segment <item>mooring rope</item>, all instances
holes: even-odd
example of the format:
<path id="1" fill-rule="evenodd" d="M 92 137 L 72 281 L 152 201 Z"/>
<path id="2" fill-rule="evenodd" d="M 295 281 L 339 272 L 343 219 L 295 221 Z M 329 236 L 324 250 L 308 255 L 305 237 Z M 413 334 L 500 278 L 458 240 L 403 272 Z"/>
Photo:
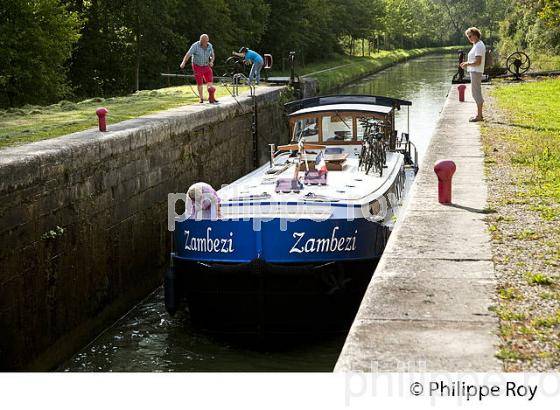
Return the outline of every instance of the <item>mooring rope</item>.
<path id="1" fill-rule="evenodd" d="M 186 80 L 188 85 L 192 92 L 197 98 L 201 99 L 201 98 L 191 85 L 189 77 L 185 75 Z M 185 72 L 185 70 L 183 69 L 180 70 L 183 72 Z"/>

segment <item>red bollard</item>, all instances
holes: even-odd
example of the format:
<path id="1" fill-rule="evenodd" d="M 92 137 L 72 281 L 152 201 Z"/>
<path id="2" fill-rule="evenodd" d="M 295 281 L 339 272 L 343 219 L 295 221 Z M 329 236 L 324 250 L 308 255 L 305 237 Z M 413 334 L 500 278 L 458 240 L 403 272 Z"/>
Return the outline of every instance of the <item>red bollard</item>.
<path id="1" fill-rule="evenodd" d="M 465 100 L 465 95 L 466 85 L 462 84 L 458 86 L 459 96 L 459 100 L 460 102 L 464 102 Z"/>
<path id="2" fill-rule="evenodd" d="M 216 103 L 217 101 L 215 98 L 215 94 L 216 88 L 212 86 L 211 86 L 209 87 L 208 88 L 209 98 L 209 102 L 212 103 Z"/>
<path id="3" fill-rule="evenodd" d="M 106 115 L 109 111 L 105 108 L 103 107 L 96 109 L 96 113 L 98 117 L 99 127 L 99 131 L 105 132 L 106 130 Z"/>
<path id="4" fill-rule="evenodd" d="M 454 162 L 450 160 L 438 160 L 434 165 L 434 170 L 438 178 L 438 199 L 439 203 L 444 204 L 452 204 L 452 177 L 456 170 L 456 166 Z"/>

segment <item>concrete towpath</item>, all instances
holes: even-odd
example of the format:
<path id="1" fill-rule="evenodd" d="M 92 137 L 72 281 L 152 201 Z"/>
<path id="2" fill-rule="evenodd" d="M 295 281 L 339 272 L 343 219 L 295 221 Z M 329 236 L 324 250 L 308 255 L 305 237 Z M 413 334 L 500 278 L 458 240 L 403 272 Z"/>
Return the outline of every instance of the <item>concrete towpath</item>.
<path id="1" fill-rule="evenodd" d="M 453 86 L 408 199 L 408 205 L 401 215 L 366 293 L 334 371 L 455 372 L 475 371 L 480 372 L 502 371 L 501 362 L 495 357 L 498 347 L 498 320 L 491 307 L 496 305 L 495 294 L 496 283 L 488 231 L 484 221 L 487 198 L 479 124 L 467 122 L 476 111 L 476 106 L 470 97 L 470 88 L 466 90 L 467 100 L 463 103 L 458 102 L 457 87 Z M 453 206 L 441 206 L 437 200 L 437 179 L 433 169 L 434 162 L 440 159 L 451 159 L 458 165 L 453 182 Z"/>

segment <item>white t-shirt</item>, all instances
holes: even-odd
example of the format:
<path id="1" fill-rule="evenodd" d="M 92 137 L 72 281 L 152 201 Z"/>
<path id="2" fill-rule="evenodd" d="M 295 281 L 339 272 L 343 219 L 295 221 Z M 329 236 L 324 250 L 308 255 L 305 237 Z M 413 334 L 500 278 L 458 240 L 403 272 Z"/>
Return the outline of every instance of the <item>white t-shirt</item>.
<path id="1" fill-rule="evenodd" d="M 481 64 L 477 66 L 467 66 L 467 72 L 477 72 L 484 73 L 485 60 L 486 48 L 482 40 L 480 40 L 474 44 L 472 48 L 468 54 L 468 63 L 475 63 L 477 55 L 482 57 Z"/>

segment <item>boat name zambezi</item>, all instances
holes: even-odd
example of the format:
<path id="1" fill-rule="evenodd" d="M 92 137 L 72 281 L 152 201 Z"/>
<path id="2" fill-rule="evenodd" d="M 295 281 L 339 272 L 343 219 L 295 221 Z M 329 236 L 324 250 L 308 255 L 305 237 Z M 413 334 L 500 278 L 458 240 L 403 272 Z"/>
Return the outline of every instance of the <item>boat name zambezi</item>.
<path id="1" fill-rule="evenodd" d="M 307 253 L 330 252 L 347 252 L 356 250 L 356 245 L 357 229 L 352 236 L 343 237 L 341 236 L 337 236 L 336 233 L 339 227 L 334 227 L 330 237 L 324 238 L 307 238 L 305 232 L 294 232 L 292 237 L 296 240 L 288 253 Z"/>
<path id="2" fill-rule="evenodd" d="M 232 253 L 236 250 L 233 247 L 233 232 L 229 232 L 230 238 L 212 238 L 211 235 L 212 228 L 208 226 L 205 237 L 190 237 L 190 231 L 185 230 L 185 250 L 198 252 L 219 253 Z"/>

